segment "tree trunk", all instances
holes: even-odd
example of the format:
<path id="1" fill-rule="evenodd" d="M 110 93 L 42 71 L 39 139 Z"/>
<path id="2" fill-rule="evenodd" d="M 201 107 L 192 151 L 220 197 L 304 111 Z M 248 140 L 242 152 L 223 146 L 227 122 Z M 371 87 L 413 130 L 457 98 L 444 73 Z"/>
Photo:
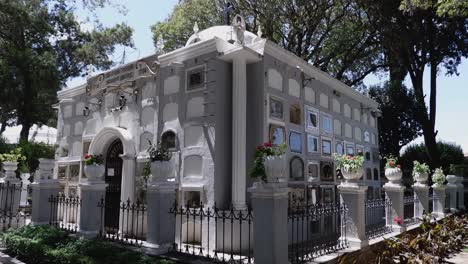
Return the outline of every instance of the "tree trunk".
<path id="1" fill-rule="evenodd" d="M 20 134 L 20 142 L 28 142 L 29 137 L 29 133 L 30 129 L 32 126 L 31 124 L 27 124 L 23 123 L 22 126 L 22 128 Z"/>
<path id="2" fill-rule="evenodd" d="M 0 138 L 1 136 L 6 129 L 6 121 L 2 120 L 1 122 L 0 129 Z"/>
<path id="3" fill-rule="evenodd" d="M 436 137 L 437 135 L 437 131 L 435 131 L 436 111 L 436 90 L 437 70 L 436 63 L 432 62 L 430 70 L 430 89 L 429 112 L 429 117 L 426 125 L 423 125 L 423 130 L 426 148 L 426 150 L 431 162 L 431 166 L 433 169 L 440 166 L 440 153 L 437 147 Z"/>

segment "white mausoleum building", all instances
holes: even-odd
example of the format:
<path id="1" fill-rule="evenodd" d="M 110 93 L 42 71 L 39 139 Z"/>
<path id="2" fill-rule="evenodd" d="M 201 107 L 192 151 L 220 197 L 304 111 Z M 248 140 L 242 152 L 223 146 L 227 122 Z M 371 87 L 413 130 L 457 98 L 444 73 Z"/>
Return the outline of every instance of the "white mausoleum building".
<path id="1" fill-rule="evenodd" d="M 244 30 L 245 25 L 242 17 L 236 15 L 234 26 L 217 26 L 199 31 L 196 26 L 185 47 L 160 55 L 156 54 L 121 66 L 88 79 L 87 83 L 58 93 L 58 144 L 56 172 L 66 194 L 79 194 L 78 182 L 85 180 L 82 160 L 85 153 L 104 154 L 106 166 L 105 180 L 109 184 L 108 199 L 135 200 L 144 196 L 143 168 L 147 159 L 148 141 L 161 141 L 173 151 L 173 180 L 179 183 L 178 199 L 184 203 L 214 205 L 227 208 L 231 203 L 237 208 L 245 208 L 249 202 L 247 189 L 254 182 L 248 175 L 256 146 L 264 142 L 287 143 L 288 176 L 292 199 L 329 202 L 336 201 L 336 186 L 341 179 L 335 170 L 332 153 L 354 154 L 361 152 L 366 156 L 363 182 L 371 186 L 369 196 L 379 196 L 380 184 L 377 119 L 377 103 L 309 64 L 293 54 L 256 34 Z"/>

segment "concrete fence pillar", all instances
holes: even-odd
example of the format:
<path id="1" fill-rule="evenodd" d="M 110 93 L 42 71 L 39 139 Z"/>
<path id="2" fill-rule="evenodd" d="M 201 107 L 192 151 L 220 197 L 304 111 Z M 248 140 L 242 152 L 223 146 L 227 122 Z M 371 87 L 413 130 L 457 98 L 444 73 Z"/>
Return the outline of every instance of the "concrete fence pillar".
<path id="1" fill-rule="evenodd" d="M 412 186 L 414 190 L 415 199 L 414 210 L 414 217 L 418 218 L 422 218 L 425 213 L 429 213 L 429 185 L 417 183 Z"/>
<path id="2" fill-rule="evenodd" d="M 446 178 L 448 183 L 446 191 L 449 196 L 449 203 L 448 207 L 449 207 L 451 212 L 456 212 L 458 211 L 457 206 L 458 190 L 457 192 L 458 187 L 457 184 L 458 180 L 457 176 L 452 175 L 448 175 Z"/>
<path id="3" fill-rule="evenodd" d="M 464 191 L 463 176 L 457 176 L 458 180 L 457 181 L 457 188 L 458 204 L 458 208 L 461 209 L 465 209 L 464 200 Z"/>
<path id="4" fill-rule="evenodd" d="M 80 233 L 87 237 L 92 238 L 98 236 L 99 232 L 103 230 L 104 214 L 105 210 L 99 206 L 103 198 L 105 198 L 107 184 L 103 181 L 89 182 L 85 181 L 85 182 L 80 183 L 81 197 L 81 207 L 79 217 L 79 227 Z"/>
<path id="5" fill-rule="evenodd" d="M 32 224 L 36 225 L 40 225 L 49 224 L 52 219 L 50 219 L 51 215 L 51 204 L 49 200 L 52 197 L 56 197 L 59 193 L 60 187 L 58 179 L 53 179 L 53 175 L 54 161 L 47 159 L 39 159 L 39 168 L 35 174 L 34 181 L 31 185 L 32 193 L 32 207 L 31 220 Z"/>
<path id="6" fill-rule="evenodd" d="M 176 218 L 174 214 L 169 212 L 174 205 L 176 200 L 176 192 L 178 185 L 172 182 L 162 182 L 148 186 L 147 195 L 147 241 L 152 247 L 156 247 L 168 249 L 173 246 L 175 239 Z"/>
<path id="7" fill-rule="evenodd" d="M 341 203 L 345 204 L 347 208 L 347 212 L 345 222 L 346 233 L 347 239 L 351 247 L 355 247 L 362 248 L 368 246 L 368 240 L 365 233 L 365 221 L 366 217 L 365 213 L 365 205 L 367 186 L 351 185 L 346 184 L 348 183 L 343 183 L 338 186 L 340 197 Z"/>
<path id="8" fill-rule="evenodd" d="M 388 225 L 392 226 L 393 230 L 400 232 L 404 232 L 406 229 L 402 222 L 404 221 L 404 193 L 405 187 L 400 184 L 390 183 L 392 184 L 386 183 L 383 187 L 385 192 L 386 198 L 390 200 L 392 205 L 385 210 L 390 210 L 390 212 L 386 212 L 386 216 L 391 218 L 386 221 Z M 398 219 L 398 222 L 393 220 Z"/>
<path id="9" fill-rule="evenodd" d="M 253 246 L 255 263 L 264 264 L 262 263 L 277 264 L 281 264 L 288 263 L 288 194 L 289 188 L 283 183 L 268 183 L 250 188 L 254 221 L 254 244 Z"/>
<path id="10" fill-rule="evenodd" d="M 433 198 L 434 196 L 433 205 L 433 216 L 438 217 L 436 218 L 441 218 L 445 217 L 445 211 L 446 191 L 446 187 L 443 185 L 434 185 L 436 184 L 432 185 L 433 191 Z"/>

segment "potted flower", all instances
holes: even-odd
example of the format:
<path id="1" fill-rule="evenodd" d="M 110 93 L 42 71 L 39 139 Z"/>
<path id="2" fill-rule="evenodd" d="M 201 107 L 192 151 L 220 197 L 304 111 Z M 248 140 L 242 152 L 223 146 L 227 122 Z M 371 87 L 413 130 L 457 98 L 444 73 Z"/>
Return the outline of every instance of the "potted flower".
<path id="1" fill-rule="evenodd" d="M 4 180 L 12 180 L 16 179 L 16 175 L 15 171 L 17 170 L 19 162 L 25 161 L 26 160 L 25 156 L 22 155 L 22 150 L 21 148 L 17 148 L 12 150 L 8 153 L 0 154 L 0 162 L 2 163 L 2 167 L 5 172 L 5 175 Z"/>
<path id="2" fill-rule="evenodd" d="M 23 182 L 27 181 L 30 177 L 31 176 L 29 167 L 28 167 L 27 163 L 23 162 L 22 161 L 19 169 L 20 173 L 20 178 L 21 178 Z"/>
<path id="3" fill-rule="evenodd" d="M 88 182 L 98 181 L 102 181 L 105 171 L 105 167 L 103 163 L 104 162 L 103 157 L 101 154 L 86 154 L 84 157 L 84 171 L 87 177 Z"/>
<path id="4" fill-rule="evenodd" d="M 264 143 L 264 144 L 257 146 L 255 151 L 254 158 L 254 163 L 249 173 L 252 178 L 260 178 L 263 182 L 267 183 L 268 182 L 273 183 L 280 182 L 284 181 L 285 159 L 285 151 L 287 147 L 285 143 L 278 145 L 274 145 L 269 142 Z"/>
<path id="5" fill-rule="evenodd" d="M 385 177 L 389 180 L 391 184 L 397 185 L 400 183 L 402 176 L 402 172 L 399 164 L 397 164 L 397 158 L 393 156 L 391 156 L 384 158 L 386 159 L 385 172 Z"/>
<path id="6" fill-rule="evenodd" d="M 434 187 L 442 187 L 445 181 L 445 176 L 443 171 L 442 168 L 436 168 L 432 176 L 433 186 Z"/>
<path id="7" fill-rule="evenodd" d="M 157 146 L 153 145 L 149 140 L 149 146 L 147 150 L 151 163 L 151 181 L 153 184 L 156 180 L 164 182 L 170 177 L 172 170 L 172 165 L 170 161 L 172 157 L 172 153 L 164 146 L 159 141 Z"/>
<path id="8" fill-rule="evenodd" d="M 356 185 L 358 180 L 362 177 L 363 173 L 363 168 L 362 168 L 364 160 L 364 156 L 362 155 L 353 156 L 345 155 L 336 155 L 335 153 L 334 158 L 337 163 L 337 167 L 342 170 L 341 171 L 346 181 L 345 183 L 348 185 Z"/>
<path id="9" fill-rule="evenodd" d="M 412 174 L 413 178 L 417 183 L 418 184 L 423 184 L 427 181 L 429 173 L 429 167 L 428 165 L 424 163 L 420 163 L 420 162 L 416 160 L 414 161 L 413 162 L 413 169 Z"/>

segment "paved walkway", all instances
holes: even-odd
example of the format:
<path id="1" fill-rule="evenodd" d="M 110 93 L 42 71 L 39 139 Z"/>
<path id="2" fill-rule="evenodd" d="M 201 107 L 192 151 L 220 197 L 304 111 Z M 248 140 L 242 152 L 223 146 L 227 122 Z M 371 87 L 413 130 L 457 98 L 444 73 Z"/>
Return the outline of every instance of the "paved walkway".
<path id="1" fill-rule="evenodd" d="M 0 252 L 0 264 L 26 264 L 22 262 L 14 258 L 13 258 L 6 254 L 2 252 Z"/>
<path id="2" fill-rule="evenodd" d="M 455 254 L 455 255 L 448 259 L 447 260 L 448 263 L 459 264 L 467 264 L 468 262 L 468 247 L 467 247 L 460 252 Z"/>

